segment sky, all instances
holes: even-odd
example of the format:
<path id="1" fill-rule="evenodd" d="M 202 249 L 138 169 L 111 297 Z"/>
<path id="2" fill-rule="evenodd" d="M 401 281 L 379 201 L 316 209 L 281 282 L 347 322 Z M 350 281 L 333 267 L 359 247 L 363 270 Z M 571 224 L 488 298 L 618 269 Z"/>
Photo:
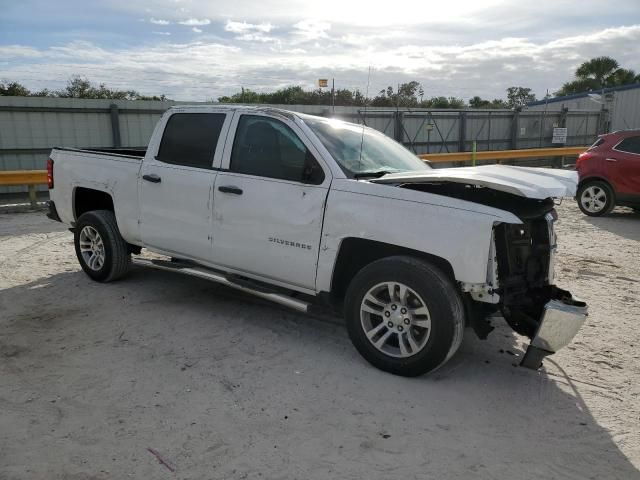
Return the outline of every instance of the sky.
<path id="1" fill-rule="evenodd" d="M 18 81 L 33 90 L 63 88 L 71 75 L 79 75 L 112 88 L 136 90 L 145 95 L 165 94 L 174 100 L 207 101 L 239 91 L 241 87 L 267 92 L 292 84 L 314 89 L 319 78 L 335 79 L 336 88 L 357 89 L 372 96 L 388 86 L 416 79 L 423 85 L 426 97 L 439 96 L 504 98 L 507 86 L 530 86 L 539 98 L 558 89 L 566 81 L 571 80 L 576 67 L 589 58 L 604 55 L 615 57 L 623 67 L 640 71 L 640 0 L 617 0 L 614 7 L 600 0 L 511 0 L 383 1 L 216 0 L 207 2 L 191 0 L 147 0 L 143 3 L 129 0 L 24 0 L 11 2 L 4 0 L 0 9 L 0 81 Z"/>

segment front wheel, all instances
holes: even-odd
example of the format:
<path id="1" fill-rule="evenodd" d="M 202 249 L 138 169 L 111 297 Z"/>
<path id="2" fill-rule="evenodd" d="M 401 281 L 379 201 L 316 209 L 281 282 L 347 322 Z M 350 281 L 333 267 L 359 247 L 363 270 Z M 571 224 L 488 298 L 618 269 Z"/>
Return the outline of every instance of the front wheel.
<path id="1" fill-rule="evenodd" d="M 384 371 L 403 376 L 417 376 L 434 370 L 446 362 L 456 352 L 462 341 L 464 320 L 462 300 L 453 283 L 441 270 L 426 262 L 412 257 L 396 256 L 376 261 L 363 268 L 353 279 L 347 291 L 345 302 L 345 317 L 350 338 L 356 348 L 368 362 Z"/>
<path id="2" fill-rule="evenodd" d="M 615 200 L 613 191 L 609 185 L 602 181 L 587 181 L 579 187 L 577 194 L 577 200 L 580 210 L 585 214 L 589 216 L 601 216 L 610 212 L 615 207 Z"/>
<path id="3" fill-rule="evenodd" d="M 74 242 L 77 257 L 82 268 L 87 275 L 96 281 L 107 282 L 120 278 L 128 272 L 130 265 L 130 255 L 127 244 L 120 234 L 113 212 L 105 210 L 93 210 L 80 215 L 74 230 Z"/>

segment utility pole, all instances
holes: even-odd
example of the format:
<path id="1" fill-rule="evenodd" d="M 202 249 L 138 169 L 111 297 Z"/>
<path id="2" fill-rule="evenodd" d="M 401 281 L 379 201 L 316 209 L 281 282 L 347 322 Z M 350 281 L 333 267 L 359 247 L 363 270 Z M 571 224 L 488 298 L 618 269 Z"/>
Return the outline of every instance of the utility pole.
<path id="1" fill-rule="evenodd" d="M 332 103 L 332 111 L 335 115 L 335 78 L 332 78 L 332 87 L 331 91 Z"/>

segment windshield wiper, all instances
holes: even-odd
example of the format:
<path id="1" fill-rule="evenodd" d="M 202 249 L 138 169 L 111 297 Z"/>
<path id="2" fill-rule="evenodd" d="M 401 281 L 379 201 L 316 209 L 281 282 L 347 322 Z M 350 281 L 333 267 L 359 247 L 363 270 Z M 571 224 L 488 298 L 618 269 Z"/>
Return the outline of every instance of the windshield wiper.
<path id="1" fill-rule="evenodd" d="M 383 176 L 394 172 L 387 170 L 382 170 L 378 171 L 374 171 L 366 172 L 355 173 L 352 177 L 356 179 L 369 178 L 379 178 Z"/>

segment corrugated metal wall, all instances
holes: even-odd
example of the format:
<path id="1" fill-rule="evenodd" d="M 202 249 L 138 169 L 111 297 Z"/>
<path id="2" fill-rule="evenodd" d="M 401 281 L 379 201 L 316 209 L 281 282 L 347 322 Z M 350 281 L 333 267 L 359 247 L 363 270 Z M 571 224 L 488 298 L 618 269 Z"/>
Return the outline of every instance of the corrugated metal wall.
<path id="1" fill-rule="evenodd" d="M 539 104 L 527 108 L 527 111 L 541 111 L 547 109 L 547 111 L 558 111 L 565 107 L 571 112 L 577 112 L 586 111 L 590 112 L 605 109 L 607 117 L 608 131 L 612 131 L 628 129 L 640 129 L 640 85 L 636 88 L 630 87 L 622 87 L 623 89 L 608 92 L 604 94 L 604 103 L 598 103 L 603 97 L 594 91 L 595 98 L 587 96 L 565 99 L 560 98 L 556 99 L 551 99 L 548 104 Z M 586 128 L 584 124 L 581 124 L 580 129 Z"/>
<path id="2" fill-rule="evenodd" d="M 613 92 L 613 99 L 608 106 L 611 112 L 611 131 L 626 129 L 640 129 L 640 88 L 636 88 L 622 91 Z"/>
<path id="3" fill-rule="evenodd" d="M 598 132 L 600 111 L 584 111 L 563 113 L 556 110 L 515 112 L 508 110 L 440 110 L 345 107 L 335 107 L 312 105 L 273 105 L 280 108 L 323 116 L 333 116 L 357 123 L 364 123 L 403 143 L 417 154 L 464 151 L 472 150 L 472 142 L 476 141 L 478 150 L 498 150 L 518 148 L 531 148 L 551 146 L 553 127 L 562 125 L 564 120 L 569 131 L 568 145 L 583 145 L 591 143 Z M 0 97 L 0 170 L 44 169 L 49 151 L 55 146 L 85 148 L 146 147 L 157 121 L 166 109 L 181 102 L 125 101 L 25 97 Z M 0 193 L 25 191 L 27 187 L 0 187 Z"/>

